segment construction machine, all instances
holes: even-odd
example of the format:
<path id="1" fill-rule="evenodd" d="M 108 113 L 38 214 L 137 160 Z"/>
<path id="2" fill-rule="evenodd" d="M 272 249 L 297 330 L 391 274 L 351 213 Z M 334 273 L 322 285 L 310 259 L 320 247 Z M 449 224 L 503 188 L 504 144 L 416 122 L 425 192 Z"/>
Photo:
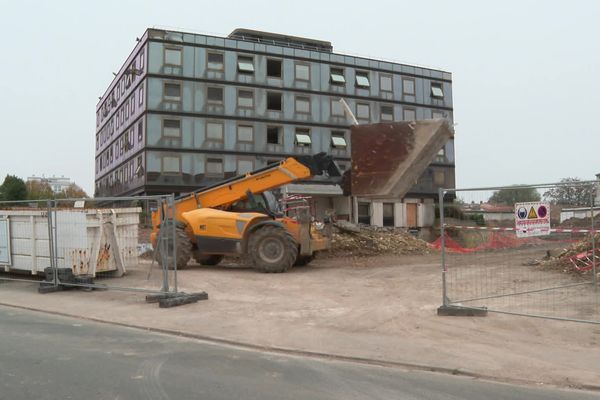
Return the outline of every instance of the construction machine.
<path id="1" fill-rule="evenodd" d="M 269 191 L 295 181 L 321 175 L 341 179 L 341 174 L 331 156 L 321 153 L 316 155 L 290 157 L 280 162 L 212 185 L 178 198 L 175 203 L 176 235 L 176 264 L 178 269 L 185 268 L 192 256 L 199 263 L 205 265 L 217 265 L 225 255 L 245 256 L 254 269 L 264 272 L 284 272 L 294 265 L 305 264 L 310 261 L 316 252 L 330 248 L 329 238 L 322 224 L 315 224 L 307 213 L 301 213 L 299 217 L 288 217 L 278 209 L 275 198 Z M 152 214 L 153 230 L 151 238 L 156 249 L 161 221 L 159 209 Z"/>
<path id="2" fill-rule="evenodd" d="M 192 257 L 199 263 L 205 265 L 217 265 L 226 255 L 242 256 L 254 269 L 264 272 L 284 272 L 293 266 L 309 263 L 315 253 L 331 247 L 326 222 L 319 224 L 312 221 L 307 212 L 293 217 L 287 216 L 275 207 L 276 202 L 269 192 L 289 183 L 321 175 L 340 180 L 345 195 L 403 197 L 423 172 L 431 160 L 453 134 L 452 129 L 445 120 L 418 121 L 355 125 L 351 127 L 352 166 L 343 178 L 332 157 L 322 153 L 312 156 L 294 156 L 277 163 L 218 183 L 193 192 L 176 199 L 174 209 L 176 224 L 176 252 L 172 251 L 172 241 L 166 241 L 169 254 L 176 254 L 176 259 L 168 261 L 179 269 L 185 268 Z M 160 234 L 162 216 L 167 212 L 164 207 L 152 213 L 153 231 L 151 237 L 154 247 L 161 251 L 157 244 Z"/>

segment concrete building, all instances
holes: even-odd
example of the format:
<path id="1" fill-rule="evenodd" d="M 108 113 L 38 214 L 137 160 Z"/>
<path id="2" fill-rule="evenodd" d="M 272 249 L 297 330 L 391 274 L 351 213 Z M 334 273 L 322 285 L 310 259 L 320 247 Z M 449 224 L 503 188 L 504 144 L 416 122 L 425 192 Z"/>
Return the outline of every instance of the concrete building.
<path id="1" fill-rule="evenodd" d="M 349 122 L 338 99 L 344 98 L 361 123 L 436 118 L 453 118 L 451 74 L 443 71 L 334 53 L 330 42 L 236 28 L 227 38 L 182 32 L 147 29 L 98 102 L 96 117 L 95 196 L 109 196 L 188 192 L 293 155 L 326 152 L 334 156 L 342 171 L 350 167 Z M 352 215 L 351 199 L 343 197 L 339 187 L 330 185 L 323 177 L 305 186 L 294 184 L 284 189 L 289 193 L 300 193 L 313 196 L 311 203 L 318 217 L 331 208 L 341 217 L 379 225 L 425 226 L 433 221 L 433 201 L 437 195 L 437 187 L 454 187 L 454 144 L 452 139 L 439 153 L 405 199 L 371 200 L 358 201 L 358 215 Z"/>
<path id="2" fill-rule="evenodd" d="M 40 182 L 47 183 L 51 188 L 54 193 L 60 193 L 68 189 L 73 182 L 67 177 L 62 176 L 60 177 L 53 176 L 51 177 L 46 177 L 42 176 L 40 177 L 36 176 L 32 176 L 27 178 L 27 182 Z"/>

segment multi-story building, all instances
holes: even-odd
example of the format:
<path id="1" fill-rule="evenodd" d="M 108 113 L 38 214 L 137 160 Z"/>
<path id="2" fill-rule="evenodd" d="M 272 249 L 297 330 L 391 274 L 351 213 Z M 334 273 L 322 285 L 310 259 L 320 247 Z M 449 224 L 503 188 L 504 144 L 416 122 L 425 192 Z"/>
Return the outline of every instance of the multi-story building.
<path id="1" fill-rule="evenodd" d="M 334 156 L 342 171 L 350 167 L 349 121 L 339 100 L 344 98 L 360 123 L 435 118 L 452 118 L 452 97 L 451 74 L 443 71 L 335 53 L 329 42 L 236 28 L 227 38 L 183 32 L 147 29 L 97 104 L 95 196 L 108 196 L 188 192 L 293 155 L 326 152 Z M 451 139 L 432 162 L 427 170 L 404 199 L 361 199 L 357 202 L 344 197 L 339 187 L 319 180 L 304 186 L 290 184 L 286 191 L 312 195 L 315 211 L 319 216 L 327 209 L 335 209 L 338 215 L 379 225 L 423 226 L 433 219 L 433 202 L 439 186 L 454 187 L 454 145 Z"/>
<path id="2" fill-rule="evenodd" d="M 36 176 L 32 176 L 27 178 L 27 182 L 34 182 L 47 183 L 50 187 L 54 193 L 60 193 L 66 191 L 73 183 L 69 178 L 64 176 L 58 177 L 54 176 L 50 177 L 41 176 L 41 177 Z"/>

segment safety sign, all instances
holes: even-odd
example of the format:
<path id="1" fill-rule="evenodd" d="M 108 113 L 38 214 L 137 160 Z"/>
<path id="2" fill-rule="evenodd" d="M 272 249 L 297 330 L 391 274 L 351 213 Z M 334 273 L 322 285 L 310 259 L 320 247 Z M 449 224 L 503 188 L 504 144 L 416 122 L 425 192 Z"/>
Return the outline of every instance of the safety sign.
<path id="1" fill-rule="evenodd" d="M 522 237 L 541 236 L 550 234 L 550 207 L 548 203 L 540 202 L 527 202 L 523 203 L 515 203 L 515 224 L 517 237 Z"/>

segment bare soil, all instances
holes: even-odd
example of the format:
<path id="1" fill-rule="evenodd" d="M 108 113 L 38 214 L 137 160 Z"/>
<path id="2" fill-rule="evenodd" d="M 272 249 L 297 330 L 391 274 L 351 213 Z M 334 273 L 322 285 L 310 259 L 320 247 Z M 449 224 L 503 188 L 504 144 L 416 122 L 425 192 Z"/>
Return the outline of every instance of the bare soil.
<path id="1" fill-rule="evenodd" d="M 230 261 L 216 267 L 193 266 L 178 273 L 179 289 L 188 292 L 207 290 L 210 300 L 172 309 L 163 309 L 144 303 L 142 295 L 113 291 L 72 291 L 41 295 L 35 293 L 35 283 L 0 283 L 0 302 L 114 322 L 170 330 L 251 344 L 396 362 L 435 366 L 476 373 L 502 380 L 525 380 L 536 383 L 575 387 L 600 384 L 600 326 L 491 313 L 486 318 L 438 317 L 435 312 L 442 301 L 440 254 L 318 259 L 308 266 L 295 268 L 284 274 L 261 274 Z M 529 259 L 543 256 L 545 249 L 531 248 L 519 253 L 512 249 L 514 263 L 507 263 L 507 252 L 490 252 L 478 258 L 457 257 L 450 260 L 456 266 L 515 266 L 529 272 L 523 264 Z M 154 270 L 150 281 L 145 280 L 150 263 L 144 260 L 137 269 L 129 271 L 128 277 L 106 281 L 121 286 L 157 288 L 159 271 Z M 454 276 L 458 283 L 466 276 Z"/>

